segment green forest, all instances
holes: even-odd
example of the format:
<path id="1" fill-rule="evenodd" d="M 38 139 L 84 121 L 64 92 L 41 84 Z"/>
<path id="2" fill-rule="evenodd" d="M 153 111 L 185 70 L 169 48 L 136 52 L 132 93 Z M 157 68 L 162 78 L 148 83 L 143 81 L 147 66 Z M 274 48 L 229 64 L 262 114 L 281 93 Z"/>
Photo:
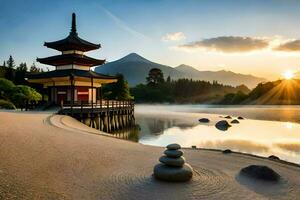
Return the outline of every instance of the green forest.
<path id="1" fill-rule="evenodd" d="M 40 68 L 36 67 L 34 62 L 29 69 L 24 61 L 17 66 L 16 66 L 15 62 L 12 56 L 9 56 L 8 60 L 3 62 L 3 66 L 0 66 L 0 108 L 10 109 L 23 108 L 27 102 L 36 102 L 41 100 L 41 94 L 29 84 L 26 80 L 26 73 L 36 73 L 44 71 Z"/>
<path id="2" fill-rule="evenodd" d="M 162 71 L 158 69 L 152 69 L 149 73 L 145 80 L 147 84 L 140 84 L 130 89 L 130 91 L 136 102 L 143 103 L 162 103 L 166 102 L 169 103 L 218 103 L 224 101 L 224 96 L 228 94 L 233 94 L 235 99 L 241 99 L 245 98 L 250 91 L 245 85 L 242 85 L 235 87 L 221 84 L 216 81 L 212 83 L 205 81 L 200 81 L 196 80 L 186 79 L 171 80 L 169 76 L 165 81 Z"/>
<path id="3" fill-rule="evenodd" d="M 216 81 L 212 83 L 204 81 L 199 81 L 188 79 L 171 80 L 169 76 L 165 80 L 163 73 L 158 69 L 153 69 L 145 80 L 146 83 L 135 86 L 130 91 L 136 102 L 141 103 L 176 103 L 209 104 L 234 105 L 241 104 L 273 105 L 300 105 L 300 80 L 296 79 L 288 80 L 280 80 L 260 83 L 252 90 L 248 89 L 244 84 L 236 87 L 221 84 Z"/>

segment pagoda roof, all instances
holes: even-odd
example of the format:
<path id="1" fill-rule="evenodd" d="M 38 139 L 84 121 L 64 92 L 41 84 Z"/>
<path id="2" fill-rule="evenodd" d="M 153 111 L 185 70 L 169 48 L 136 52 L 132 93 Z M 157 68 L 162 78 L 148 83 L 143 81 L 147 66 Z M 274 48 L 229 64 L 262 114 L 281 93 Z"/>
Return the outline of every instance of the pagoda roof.
<path id="1" fill-rule="evenodd" d="M 32 74 L 27 74 L 27 78 L 30 79 L 41 79 L 50 78 L 65 77 L 69 76 L 80 77 L 90 78 L 101 79 L 117 79 L 117 77 L 115 76 L 111 76 L 98 73 L 94 72 L 95 71 L 90 71 L 74 69 L 68 69 L 64 70 L 55 70 L 47 72 L 44 72 Z"/>
<path id="2" fill-rule="evenodd" d="M 89 66 L 90 67 L 104 64 L 105 62 L 105 60 L 101 60 L 92 58 L 84 55 L 78 54 L 61 54 L 63 55 L 59 55 L 43 58 L 37 58 L 37 61 L 43 64 L 45 64 L 55 66 L 65 65 L 74 64 L 85 66 Z"/>
<path id="3" fill-rule="evenodd" d="M 102 46 L 100 44 L 96 44 L 92 43 L 80 38 L 78 35 L 76 28 L 76 16 L 74 12 L 72 15 L 72 25 L 71 30 L 68 36 L 64 39 L 52 42 L 46 42 L 45 41 L 44 46 L 60 51 L 75 50 L 83 51 L 84 52 L 92 50 L 98 49 Z"/>

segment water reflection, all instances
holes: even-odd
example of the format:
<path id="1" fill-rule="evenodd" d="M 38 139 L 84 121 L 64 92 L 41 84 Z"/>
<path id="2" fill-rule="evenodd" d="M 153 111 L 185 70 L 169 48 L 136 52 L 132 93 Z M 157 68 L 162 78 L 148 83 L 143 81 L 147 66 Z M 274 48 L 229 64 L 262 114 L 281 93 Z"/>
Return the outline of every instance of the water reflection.
<path id="1" fill-rule="evenodd" d="M 300 143 L 280 143 L 276 144 L 277 146 L 284 150 L 285 150 L 298 154 L 300 154 Z"/>
<path id="2" fill-rule="evenodd" d="M 136 142 L 140 141 L 139 140 L 139 134 L 141 130 L 140 126 L 139 125 L 135 125 L 135 126 L 124 128 L 120 130 L 115 131 L 111 134 L 115 137 L 128 140 Z"/>
<path id="3" fill-rule="evenodd" d="M 129 139 L 140 143 L 157 146 L 165 146 L 170 143 L 178 143 L 185 147 L 197 146 L 201 148 L 220 149 L 227 149 L 264 156 L 275 155 L 282 159 L 293 162 L 300 163 L 300 124 L 289 122 L 281 122 L 249 119 L 239 120 L 239 124 L 230 123 L 232 119 L 236 119 L 236 116 L 231 119 L 220 118 L 220 114 L 200 113 L 178 112 L 159 105 L 159 109 L 154 106 L 146 112 L 145 108 L 137 109 L 136 116 L 136 121 L 139 126 L 132 129 L 126 130 L 126 133 L 117 133 Z M 227 131 L 218 130 L 214 125 L 221 120 L 227 120 L 231 126 Z M 209 118 L 210 123 L 199 123 L 198 118 Z"/>
<path id="4" fill-rule="evenodd" d="M 229 140 L 224 140 L 208 141 L 201 143 L 200 142 L 198 146 L 207 148 L 212 149 L 228 149 L 226 148 L 235 149 L 243 152 L 254 153 L 264 153 L 269 151 L 269 147 L 265 145 L 249 141 L 245 140 L 235 140 L 227 139 Z"/>

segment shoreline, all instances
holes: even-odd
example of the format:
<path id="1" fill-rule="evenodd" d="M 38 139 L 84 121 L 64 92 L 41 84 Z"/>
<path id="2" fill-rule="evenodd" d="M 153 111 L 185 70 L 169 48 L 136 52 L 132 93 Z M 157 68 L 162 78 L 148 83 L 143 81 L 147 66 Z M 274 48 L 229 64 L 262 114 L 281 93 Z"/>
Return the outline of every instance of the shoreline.
<path id="1" fill-rule="evenodd" d="M 40 198 L 71 199 L 188 199 L 255 199 L 259 198 L 296 199 L 300 194 L 300 180 L 297 176 L 300 172 L 299 166 L 279 162 L 251 155 L 251 156 L 240 153 L 223 154 L 220 150 L 211 150 L 184 148 L 186 160 L 195 170 L 194 177 L 190 182 L 177 184 L 160 182 L 153 179 L 152 175 L 154 167 L 165 148 L 141 144 L 111 137 L 105 137 L 101 134 L 90 134 L 91 128 L 70 117 L 60 118 L 60 115 L 52 115 L 54 121 L 58 127 L 49 123 L 50 113 L 24 113 L 0 112 L 1 144 L 0 158 L 2 161 L 0 165 L 0 197 L 6 197 L 13 196 L 24 199 Z M 288 182 L 278 185 L 280 192 L 269 193 L 240 183 L 236 176 L 240 169 L 251 164 L 259 164 L 269 166 L 279 173 Z M 260 186 L 267 190 L 274 186 Z"/>
<path id="2" fill-rule="evenodd" d="M 126 140 L 121 138 L 116 137 L 113 135 L 88 126 L 72 117 L 64 115 L 60 115 L 53 113 L 53 115 L 49 116 L 47 119 L 52 125 L 63 129 L 67 128 L 71 128 L 72 130 L 81 132 L 84 131 L 84 133 L 99 135 L 109 137 L 120 140 L 124 140 L 128 142 L 136 143 L 152 147 L 159 147 L 164 148 L 164 146 L 155 145 L 139 143 L 140 142 L 135 142 L 130 140 Z M 281 163 L 291 165 L 298 167 L 300 167 L 300 163 L 291 162 L 286 160 L 282 160 L 280 157 L 279 160 L 277 160 L 271 159 L 266 156 L 263 156 L 244 152 L 236 151 L 229 149 L 233 152 L 230 153 L 241 154 L 246 156 L 250 156 L 263 159 L 270 160 L 272 161 Z M 223 150 L 222 149 L 195 147 L 197 148 L 187 147 L 182 147 L 182 149 L 196 150 L 215 151 L 219 152 L 223 152 Z M 60 120 L 61 124 L 62 124 L 67 127 L 61 127 L 54 124 L 56 123 L 51 122 L 51 118 L 54 117 L 59 117 L 57 116 L 61 117 Z M 78 122 L 83 126 L 78 126 L 74 127 L 74 121 Z M 258 120 L 261 121 L 271 121 L 269 120 Z M 63 120 L 63 119 L 67 119 L 68 120 Z"/>

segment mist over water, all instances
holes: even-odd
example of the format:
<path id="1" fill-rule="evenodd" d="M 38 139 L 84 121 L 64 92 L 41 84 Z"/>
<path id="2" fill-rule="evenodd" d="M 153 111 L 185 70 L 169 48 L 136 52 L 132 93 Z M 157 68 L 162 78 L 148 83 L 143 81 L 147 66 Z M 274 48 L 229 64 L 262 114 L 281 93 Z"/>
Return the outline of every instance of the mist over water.
<path id="1" fill-rule="evenodd" d="M 300 123 L 300 106 L 227 106 L 183 105 L 136 105 L 135 111 L 136 121 L 140 128 L 137 139 L 140 143 L 158 146 L 165 146 L 170 143 L 178 143 L 185 147 L 190 147 L 194 145 L 201 148 L 223 149 L 227 149 L 264 156 L 275 155 L 284 160 L 300 163 Z M 239 124 L 234 124 L 226 131 L 218 130 L 215 126 L 216 122 L 223 120 L 230 121 L 242 115 L 245 119 L 241 120 Z M 198 118 L 210 118 L 210 122 L 206 124 L 198 122 Z M 232 119 L 225 119 L 226 114 L 232 116 Z"/>

